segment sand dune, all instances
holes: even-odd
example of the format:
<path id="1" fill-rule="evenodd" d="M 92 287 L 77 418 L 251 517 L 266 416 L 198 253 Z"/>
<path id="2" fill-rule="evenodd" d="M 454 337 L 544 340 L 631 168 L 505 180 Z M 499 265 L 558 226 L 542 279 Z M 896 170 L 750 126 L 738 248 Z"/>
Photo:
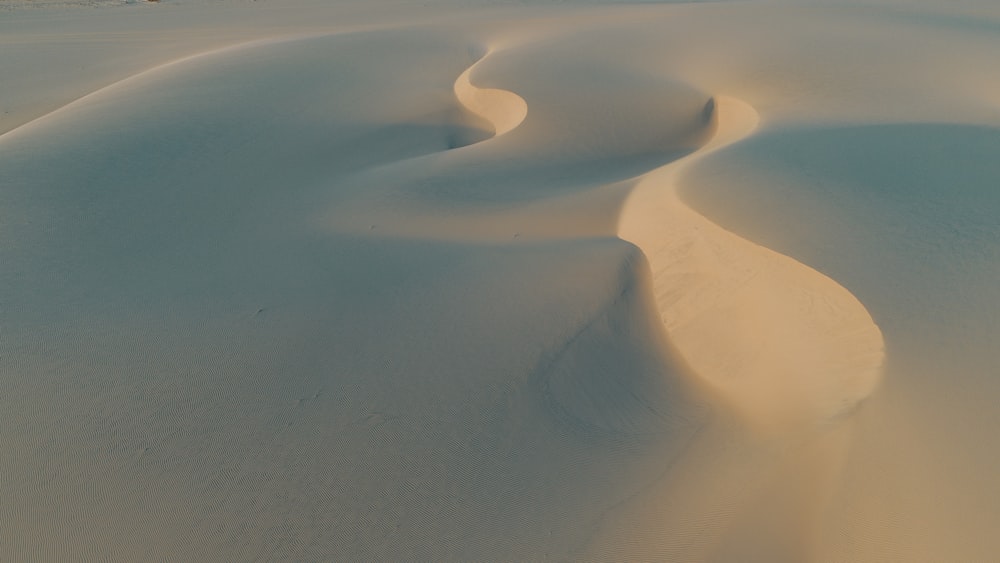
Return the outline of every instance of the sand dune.
<path id="1" fill-rule="evenodd" d="M 998 315 L 1000 106 L 992 67 L 1000 56 L 1000 10 L 984 0 L 938 5 L 923 0 L 682 2 L 443 0 L 422 3 L 309 0 L 112 2 L 0 0 L 0 76 L 0 126 L 0 559 L 13 561 L 138 560 L 539 561 L 991 561 L 1000 546 L 994 532 L 1000 497 L 995 443 Z"/>
<path id="2" fill-rule="evenodd" d="M 816 271 L 727 233 L 683 206 L 676 191 L 677 179 L 690 164 L 750 134 L 760 119 L 753 109 L 739 100 L 723 97 L 709 102 L 705 115 L 718 120 L 715 137 L 696 153 L 656 171 L 640 181 L 623 208 L 620 236 L 637 244 L 651 260 L 659 312 L 669 334 L 695 372 L 710 382 L 757 425 L 802 427 L 822 423 L 851 411 L 874 390 L 881 373 L 884 347 L 880 331 L 865 308 L 848 291 Z"/>

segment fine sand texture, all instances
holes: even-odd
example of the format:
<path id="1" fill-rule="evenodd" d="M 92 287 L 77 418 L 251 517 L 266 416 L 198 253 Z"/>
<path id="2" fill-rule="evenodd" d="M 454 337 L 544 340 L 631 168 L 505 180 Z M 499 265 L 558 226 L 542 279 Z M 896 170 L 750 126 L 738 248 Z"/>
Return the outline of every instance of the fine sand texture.
<path id="1" fill-rule="evenodd" d="M 1000 416 L 1000 35 L 1000 4 L 989 0 L 732 0 L 700 1 L 548 0 L 160 0 L 0 0 L 0 411 L 0 561 L 362 561 L 989 562 L 1000 552 L 1000 445 L 994 437 Z"/>

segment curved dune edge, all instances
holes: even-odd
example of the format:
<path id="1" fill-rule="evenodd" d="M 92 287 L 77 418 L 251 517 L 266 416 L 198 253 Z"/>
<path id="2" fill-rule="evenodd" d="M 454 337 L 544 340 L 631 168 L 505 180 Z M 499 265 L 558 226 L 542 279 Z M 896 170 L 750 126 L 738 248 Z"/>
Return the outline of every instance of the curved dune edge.
<path id="1" fill-rule="evenodd" d="M 489 122 L 493 125 L 495 136 L 500 136 L 516 128 L 525 120 L 528 110 L 527 102 L 518 95 L 506 90 L 490 88 L 480 88 L 471 83 L 471 73 L 489 56 L 488 52 L 459 76 L 454 84 L 454 92 L 460 103 L 473 113 Z"/>
<path id="2" fill-rule="evenodd" d="M 79 97 L 4 132 L 0 132 L 0 141 L 22 134 L 42 124 L 65 115 L 86 104 L 98 100 L 102 97 L 113 93 L 162 72 L 196 60 L 264 45 L 323 35 L 321 34 L 301 34 L 287 37 L 256 39 L 194 53 L 156 64 L 150 67 L 126 76 Z"/>
<path id="3" fill-rule="evenodd" d="M 714 111 L 718 133 L 698 152 L 646 174 L 626 199 L 620 217 L 618 236 L 641 247 L 650 264 L 658 312 L 670 339 L 696 374 L 715 388 L 758 429 L 824 423 L 850 412 L 875 389 L 880 379 L 884 357 L 884 344 L 881 332 L 864 306 L 846 289 L 812 268 L 726 231 L 685 205 L 677 194 L 681 174 L 699 160 L 753 132 L 760 120 L 755 110 L 740 100 L 722 97 L 708 103 L 707 111 Z"/>

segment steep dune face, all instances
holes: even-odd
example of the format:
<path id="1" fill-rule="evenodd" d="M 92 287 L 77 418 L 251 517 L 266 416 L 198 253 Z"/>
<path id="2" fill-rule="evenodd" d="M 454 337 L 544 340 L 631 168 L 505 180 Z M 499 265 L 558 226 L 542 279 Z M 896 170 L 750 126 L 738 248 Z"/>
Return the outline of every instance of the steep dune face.
<path id="1" fill-rule="evenodd" d="M 756 112 L 740 100 L 721 98 L 708 104 L 706 114 L 717 121 L 716 137 L 697 152 L 650 174 L 640 181 L 623 208 L 620 236 L 639 245 L 651 260 L 659 312 L 668 332 L 694 370 L 729 398 L 734 407 L 765 428 L 824 424 L 851 411 L 874 390 L 881 372 L 884 346 L 880 330 L 858 300 L 834 281 L 808 267 L 724 231 L 684 206 L 676 192 L 684 168 L 717 150 L 750 134 L 759 122 Z"/>
<path id="2" fill-rule="evenodd" d="M 716 427 L 704 433 L 673 470 L 649 486 L 641 500 L 619 510 L 592 543 L 589 556 L 610 561 L 623 552 L 636 560 L 807 560 L 815 557 L 824 514 L 838 485 L 850 447 L 851 427 L 844 422 L 875 389 L 883 372 L 884 346 L 881 331 L 861 303 L 835 281 L 800 263 L 727 232 L 687 207 L 677 194 L 686 170 L 703 158 L 752 134 L 760 121 L 757 112 L 740 100 L 724 97 L 709 101 L 703 114 L 715 128 L 715 136 L 698 151 L 641 178 L 623 206 L 619 235 L 637 244 L 650 259 L 658 314 L 670 339 L 693 374 L 709 384 L 737 414 L 749 436 Z"/>
<path id="3" fill-rule="evenodd" d="M 0 12 L 0 74 L 26 78 L 0 81 L 0 482 L 0 560 L 133 560 L 780 561 L 988 560 L 999 547 L 992 531 L 1000 490 L 990 471 L 1000 454 L 988 435 L 996 420 L 996 189 L 997 106 L 991 69 L 1000 53 L 997 6 L 974 0 L 949 9 L 923 2 L 556 2 L 530 7 L 518 2 L 359 2 L 175 2 L 115 8 Z"/>
<path id="4" fill-rule="evenodd" d="M 472 83 L 470 78 L 479 62 L 464 71 L 455 82 L 454 88 L 456 96 L 461 103 L 471 111 L 487 120 L 492 124 L 495 135 L 502 135 L 512 130 L 522 123 L 527 115 L 528 108 L 523 98 L 512 92 L 505 90 L 493 88 L 479 88 Z"/>
<path id="5" fill-rule="evenodd" d="M 995 245 L 1000 200 L 994 187 L 998 165 L 994 158 L 1000 139 L 996 127 L 914 124 L 779 130 L 731 148 L 716 166 L 695 166 L 686 195 L 693 204 L 740 233 L 786 253 L 822 263 L 826 270 L 863 295 L 885 334 L 888 358 L 882 389 L 857 414 L 850 455 L 829 516 L 857 541 L 828 540 L 831 560 L 929 559 L 953 556 L 965 560 L 989 560 L 983 526 L 990 518 L 970 517 L 967 525 L 955 528 L 942 523 L 953 514 L 981 515 L 1000 498 L 988 475 L 997 460 L 987 435 L 996 424 L 996 410 L 989 405 L 997 382 L 994 355 L 986 341 L 995 335 L 998 267 Z M 730 181 L 735 177 L 760 187 L 750 195 Z M 927 495 L 911 493 L 931 482 L 944 483 Z M 974 491 L 958 482 L 975 483 Z M 931 526 L 936 534 L 920 533 Z"/>
<path id="6" fill-rule="evenodd" d="M 567 427 L 591 439 L 627 443 L 653 443 L 667 460 L 688 442 L 704 425 L 709 409 L 704 390 L 679 353 L 666 339 L 650 306 L 652 295 L 648 265 L 637 248 L 623 259 L 619 280 L 606 309 L 587 323 L 561 347 L 546 354 L 535 375 L 539 391 L 554 418 Z"/>

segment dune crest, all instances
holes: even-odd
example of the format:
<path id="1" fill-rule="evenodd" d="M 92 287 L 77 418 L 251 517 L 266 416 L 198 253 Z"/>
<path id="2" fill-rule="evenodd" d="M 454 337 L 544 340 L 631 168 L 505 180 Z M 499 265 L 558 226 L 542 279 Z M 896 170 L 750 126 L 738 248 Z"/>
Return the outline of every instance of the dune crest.
<path id="1" fill-rule="evenodd" d="M 657 307 L 668 334 L 692 369 L 726 397 L 735 409 L 761 428 L 823 423 L 850 411 L 873 391 L 880 378 L 884 352 L 882 333 L 862 304 L 845 288 L 808 266 L 730 233 L 686 206 L 677 194 L 684 170 L 702 158 L 752 133 L 760 120 L 754 109 L 738 99 L 719 97 L 706 105 L 706 116 L 717 121 L 717 134 L 698 152 L 653 171 L 641 179 L 623 206 L 618 235 L 642 248 L 653 271 Z"/>
<path id="2" fill-rule="evenodd" d="M 491 54 L 487 52 L 484 56 L 462 73 L 457 79 L 454 85 L 454 92 L 460 103 L 473 113 L 485 119 L 493 125 L 496 136 L 502 135 L 516 128 L 525 120 L 528 110 L 526 101 L 515 93 L 503 89 L 487 88 L 481 88 L 471 83 L 471 74 Z"/>

